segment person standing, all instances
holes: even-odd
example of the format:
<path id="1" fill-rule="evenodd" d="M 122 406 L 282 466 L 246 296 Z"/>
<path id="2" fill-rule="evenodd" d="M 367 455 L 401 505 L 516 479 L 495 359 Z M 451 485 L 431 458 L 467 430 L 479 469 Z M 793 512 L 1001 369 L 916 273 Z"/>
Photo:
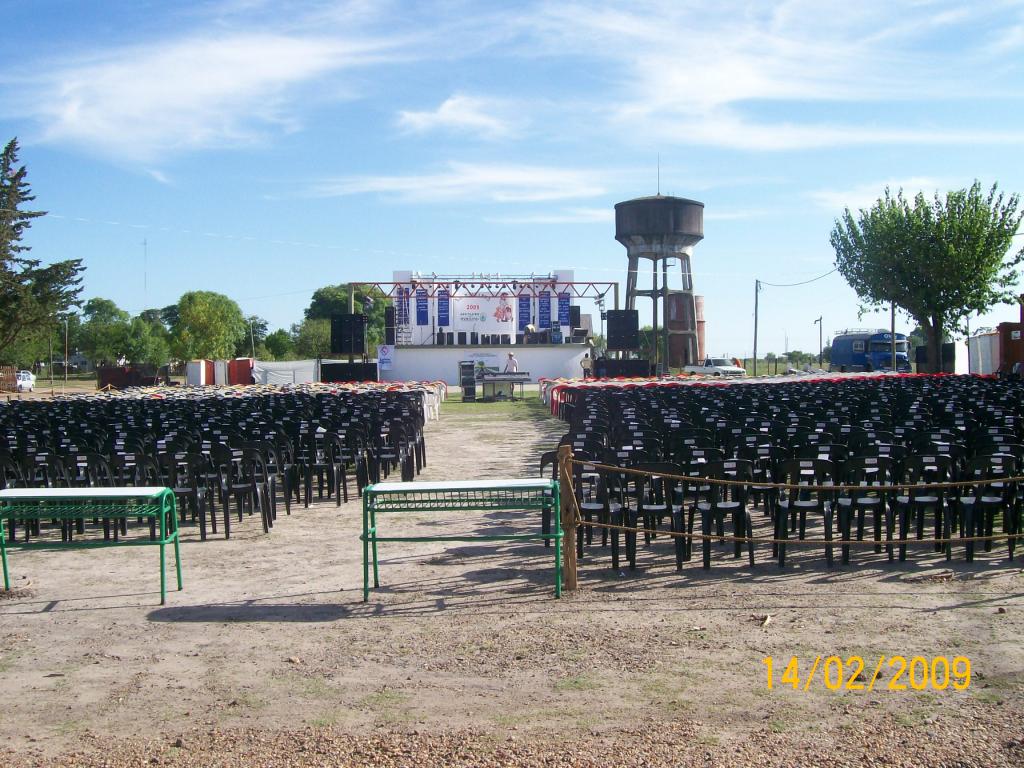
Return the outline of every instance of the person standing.
<path id="1" fill-rule="evenodd" d="M 513 374 L 518 372 L 518 362 L 514 355 L 514 352 L 509 351 L 504 370 L 506 374 L 512 373 Z M 515 382 L 510 382 L 510 390 L 509 395 L 510 399 L 514 399 Z"/>
<path id="2" fill-rule="evenodd" d="M 583 378 L 588 379 L 592 377 L 593 361 L 588 352 L 580 362 L 583 372 Z"/>

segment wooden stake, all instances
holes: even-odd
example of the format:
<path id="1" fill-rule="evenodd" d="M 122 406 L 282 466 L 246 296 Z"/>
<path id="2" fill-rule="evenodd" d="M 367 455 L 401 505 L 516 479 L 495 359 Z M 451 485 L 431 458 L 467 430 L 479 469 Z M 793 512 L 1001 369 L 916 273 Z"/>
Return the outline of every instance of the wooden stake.
<path id="1" fill-rule="evenodd" d="M 562 554 L 563 558 L 563 590 L 574 592 L 577 588 L 577 550 L 576 546 L 577 522 L 575 492 L 573 479 L 572 448 L 568 445 L 559 446 L 558 454 L 560 497 L 560 515 L 563 538 Z"/>

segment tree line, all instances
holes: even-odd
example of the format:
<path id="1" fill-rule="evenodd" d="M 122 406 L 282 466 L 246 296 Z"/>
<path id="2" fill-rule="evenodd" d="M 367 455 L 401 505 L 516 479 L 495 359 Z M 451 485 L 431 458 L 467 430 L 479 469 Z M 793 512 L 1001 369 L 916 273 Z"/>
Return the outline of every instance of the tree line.
<path id="1" fill-rule="evenodd" d="M 147 364 L 161 366 L 171 362 L 198 359 L 224 359 L 253 356 L 262 360 L 290 360 L 330 356 L 330 319 L 332 315 L 348 312 L 348 285 L 340 284 L 323 287 L 315 291 L 301 321 L 288 328 L 270 331 L 268 321 L 257 315 L 245 315 L 239 305 L 227 295 L 209 291 L 190 291 L 181 296 L 178 302 L 161 309 L 148 309 L 134 316 L 106 298 L 92 298 L 83 303 L 81 311 L 67 310 L 49 321 L 47 333 L 26 334 L 0 353 L 0 358 L 22 367 L 47 360 L 52 349 L 55 359 L 63 359 L 65 341 L 71 353 L 79 353 L 94 365 Z M 366 296 L 357 291 L 358 309 L 369 308 L 368 349 L 384 341 L 384 300 L 363 303 Z"/>

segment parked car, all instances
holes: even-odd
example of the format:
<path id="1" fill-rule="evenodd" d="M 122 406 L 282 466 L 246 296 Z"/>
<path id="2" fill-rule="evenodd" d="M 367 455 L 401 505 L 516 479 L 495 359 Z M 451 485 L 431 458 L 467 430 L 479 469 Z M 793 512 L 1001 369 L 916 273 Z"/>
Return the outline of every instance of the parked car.
<path id="1" fill-rule="evenodd" d="M 686 366 L 683 370 L 688 373 L 694 373 L 715 376 L 720 376 L 741 377 L 746 375 L 745 369 L 734 364 L 733 361 L 726 357 L 717 358 L 707 357 L 702 365 Z"/>
<path id="2" fill-rule="evenodd" d="M 31 392 L 34 390 L 34 386 L 36 379 L 35 375 L 31 371 L 25 370 L 21 370 L 16 372 L 16 388 L 18 392 Z"/>

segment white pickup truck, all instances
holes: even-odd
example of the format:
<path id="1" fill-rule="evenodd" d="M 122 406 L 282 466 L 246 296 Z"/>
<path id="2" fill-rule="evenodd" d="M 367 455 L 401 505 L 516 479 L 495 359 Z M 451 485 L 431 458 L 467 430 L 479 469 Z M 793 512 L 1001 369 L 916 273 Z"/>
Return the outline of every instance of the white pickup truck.
<path id="1" fill-rule="evenodd" d="M 703 365 L 693 365 L 684 367 L 683 371 L 687 373 L 693 373 L 714 376 L 739 377 L 745 376 L 746 372 L 744 368 L 734 365 L 730 359 L 723 357 L 710 357 L 705 359 Z"/>

